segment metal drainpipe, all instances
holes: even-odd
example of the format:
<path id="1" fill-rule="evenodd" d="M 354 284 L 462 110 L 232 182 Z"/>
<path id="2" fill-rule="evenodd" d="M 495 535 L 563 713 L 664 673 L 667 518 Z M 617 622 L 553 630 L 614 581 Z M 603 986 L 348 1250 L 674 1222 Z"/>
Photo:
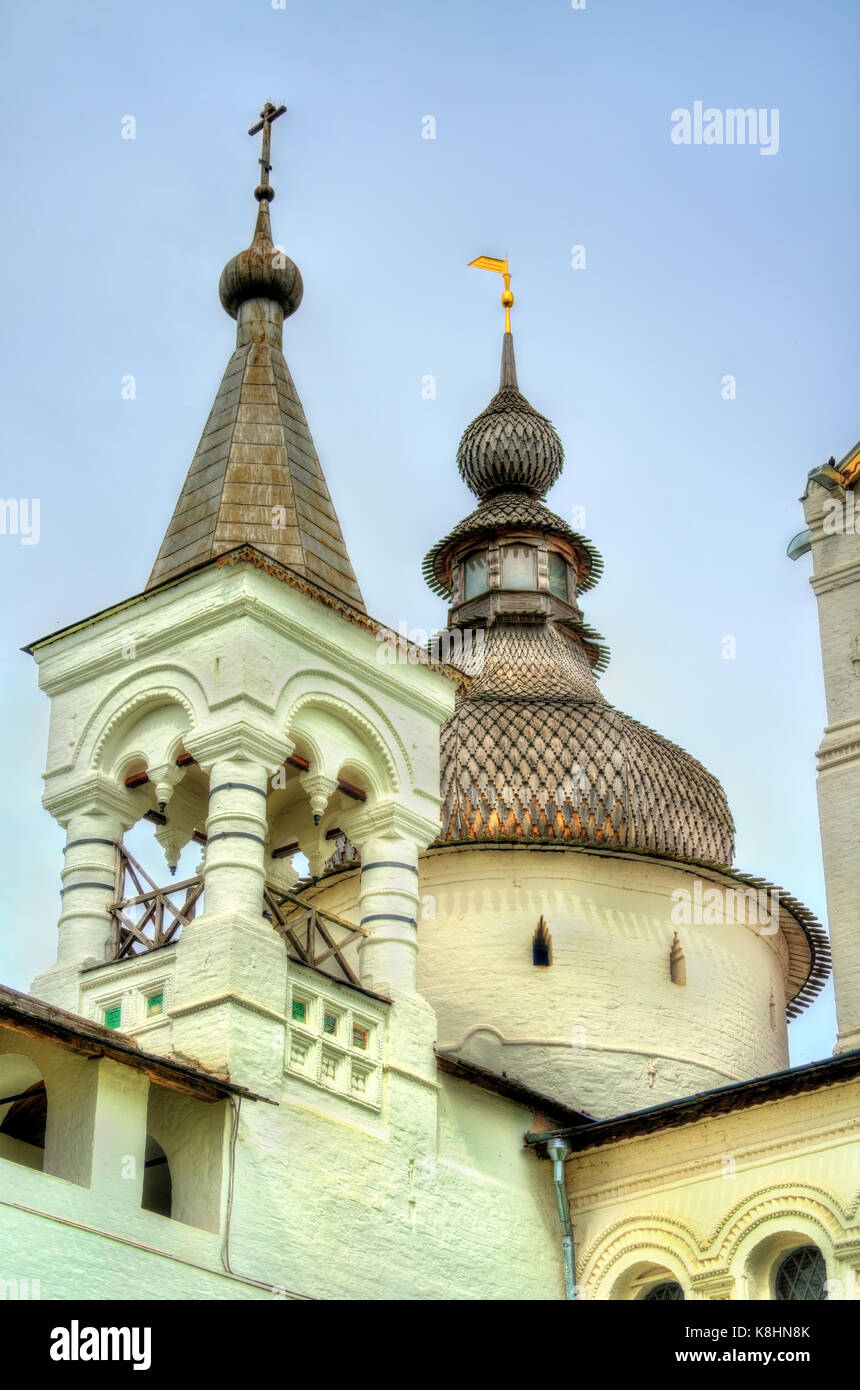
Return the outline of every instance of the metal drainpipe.
<path id="1" fill-rule="evenodd" d="M 571 1150 L 562 1138 L 552 1138 L 547 1143 L 547 1153 L 553 1163 L 553 1179 L 559 1216 L 562 1232 L 562 1245 L 565 1291 L 565 1301 L 576 1300 L 576 1291 L 573 1233 L 570 1209 L 564 1175 L 564 1162 Z"/>

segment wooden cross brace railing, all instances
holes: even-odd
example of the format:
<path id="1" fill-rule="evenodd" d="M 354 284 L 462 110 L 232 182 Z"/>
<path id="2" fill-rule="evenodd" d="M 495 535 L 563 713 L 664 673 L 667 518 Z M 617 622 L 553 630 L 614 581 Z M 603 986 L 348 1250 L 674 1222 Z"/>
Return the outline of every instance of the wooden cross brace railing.
<path id="1" fill-rule="evenodd" d="M 360 985 L 359 977 L 343 953 L 354 941 L 371 935 L 367 929 L 327 911 L 317 908 L 299 895 L 267 882 L 264 889 L 265 908 L 271 917 L 274 929 L 284 937 L 288 947 L 300 962 L 319 969 L 325 962 L 334 960 L 350 983 Z M 332 932 L 346 933 L 336 940 Z"/>
<path id="2" fill-rule="evenodd" d="M 117 879 L 117 898 L 109 907 L 117 925 L 114 959 L 122 959 L 167 945 L 176 938 L 181 929 L 193 921 L 198 901 L 203 894 L 204 882 L 200 875 L 162 887 L 156 884 L 123 845 L 118 856 Z M 180 905 L 171 901 L 171 896 L 182 892 L 186 895 Z M 138 889 L 136 894 L 127 895 L 128 886 Z M 138 915 L 130 915 L 138 908 Z"/>
<path id="3" fill-rule="evenodd" d="M 204 878 L 199 875 L 162 887 L 157 884 L 123 845 L 118 857 L 116 900 L 109 905 L 117 926 L 114 959 L 123 959 L 168 945 L 193 921 L 204 890 Z M 353 984 L 361 984 L 358 975 L 344 954 L 347 947 L 370 934 L 367 929 L 311 904 L 298 894 L 267 881 L 263 891 L 263 913 L 271 920 L 273 928 L 284 938 L 288 951 L 302 963 L 318 969 L 330 962 L 336 963 L 346 980 Z M 172 895 L 185 894 L 181 903 L 171 901 Z"/>

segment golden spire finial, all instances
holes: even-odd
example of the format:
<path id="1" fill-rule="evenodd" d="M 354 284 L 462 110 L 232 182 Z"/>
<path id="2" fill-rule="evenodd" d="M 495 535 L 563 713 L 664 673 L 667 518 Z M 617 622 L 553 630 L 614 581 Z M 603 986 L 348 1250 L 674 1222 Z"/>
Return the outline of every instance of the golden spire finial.
<path id="1" fill-rule="evenodd" d="M 487 256 L 481 256 L 469 263 L 470 267 L 482 268 L 502 274 L 504 281 L 504 289 L 501 296 L 501 302 L 505 310 L 505 333 L 511 333 L 510 309 L 514 302 L 514 297 L 510 287 L 511 278 L 508 267 L 508 258 L 500 259 Z"/>

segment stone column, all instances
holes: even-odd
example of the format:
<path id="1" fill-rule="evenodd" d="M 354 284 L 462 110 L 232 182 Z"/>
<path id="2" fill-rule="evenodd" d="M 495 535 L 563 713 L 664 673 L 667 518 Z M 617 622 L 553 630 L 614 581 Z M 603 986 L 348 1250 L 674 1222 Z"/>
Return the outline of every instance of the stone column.
<path id="1" fill-rule="evenodd" d="M 60 965 L 102 963 L 110 959 L 116 924 L 107 908 L 116 900 L 119 853 L 124 827 L 121 817 L 117 813 L 94 807 L 75 813 L 69 818 L 61 879 L 62 908 L 58 923 L 58 941 L 57 960 Z"/>
<path id="2" fill-rule="evenodd" d="M 44 998 L 68 1008 L 77 1009 L 77 977 L 82 967 L 107 962 L 112 958 L 116 928 L 109 906 L 116 900 L 119 853 L 125 831 L 138 819 L 139 811 L 131 794 L 99 774 L 94 774 L 85 785 L 45 799 L 45 806 L 66 831 L 58 936 L 57 963 L 35 981 L 32 989 Z"/>
<path id="3" fill-rule="evenodd" d="M 210 768 L 209 812 L 206 825 L 207 841 L 204 871 L 206 915 L 233 911 L 259 918 L 262 911 L 262 897 L 265 874 L 266 800 L 269 770 L 263 763 L 233 757 L 217 759 Z"/>
<path id="4" fill-rule="evenodd" d="M 207 840 L 204 867 L 205 901 L 204 918 L 238 913 L 258 921 L 262 915 L 265 874 L 266 802 L 271 771 L 289 752 L 287 741 L 277 742 L 256 731 L 241 727 L 195 735 L 186 742 L 189 750 L 209 777 L 209 803 L 206 827 Z"/>
<path id="5" fill-rule="evenodd" d="M 361 861 L 360 922 L 370 933 L 359 945 L 359 971 L 362 984 L 380 994 L 417 993 L 418 913 L 418 854 L 438 833 L 438 825 L 415 815 L 398 803 L 386 802 L 342 819 L 342 828 L 359 850 Z"/>
<path id="6" fill-rule="evenodd" d="M 236 726 L 191 735 L 185 745 L 210 779 L 204 875 L 205 910 L 183 932 L 177 950 L 171 1023 L 174 1049 L 215 1070 L 224 1070 L 248 1083 L 276 1086 L 282 1073 L 287 961 L 283 940 L 263 916 L 265 871 L 266 795 L 272 770 L 289 754 L 290 744 L 239 722 Z"/>

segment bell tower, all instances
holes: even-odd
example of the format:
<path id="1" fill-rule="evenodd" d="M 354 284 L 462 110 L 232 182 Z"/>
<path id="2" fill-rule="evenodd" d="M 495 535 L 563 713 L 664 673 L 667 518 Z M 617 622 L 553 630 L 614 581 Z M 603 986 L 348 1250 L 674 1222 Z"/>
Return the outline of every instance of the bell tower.
<path id="1" fill-rule="evenodd" d="M 307 422 L 282 351 L 283 322 L 299 308 L 303 291 L 300 270 L 271 240 L 271 125 L 286 110 L 268 103 L 250 134 L 263 134 L 256 224 L 251 245 L 227 263 L 220 280 L 221 304 L 237 324 L 236 344 L 144 591 L 31 646 L 52 711 L 43 803 L 66 831 L 56 963 L 38 977 L 32 990 L 45 1000 L 134 1033 L 150 1003 L 164 1011 L 147 1043 L 261 1084 L 276 1055 L 266 1038 L 286 1026 L 291 952 L 313 968 L 323 962 L 351 984 L 405 1003 L 428 1021 L 420 1065 L 432 1068 L 433 1025 L 416 989 L 418 855 L 439 833 L 439 727 L 454 709 L 455 675 L 420 654 L 393 666 L 382 659 L 384 630 L 367 613 Z M 361 854 L 361 888 L 354 910 L 335 925 L 302 908 L 295 856 L 303 854 L 315 879 L 345 834 Z M 146 818 L 166 858 L 165 879 L 185 846 L 196 842 L 203 855 L 199 876 L 160 885 L 144 874 L 123 845 L 125 832 Z M 164 981 L 141 1006 L 133 983 L 154 961 Z"/>
<path id="2" fill-rule="evenodd" d="M 860 846 L 860 533 L 860 510 L 855 493 L 860 472 L 860 443 L 838 465 L 834 460 L 811 472 L 802 501 L 808 529 L 793 540 L 788 553 L 794 558 L 811 550 L 813 565 L 811 582 L 817 601 L 828 722 L 818 752 L 818 803 L 832 951 L 838 1027 L 837 1052 L 860 1048 L 860 877 L 856 871 Z"/>

